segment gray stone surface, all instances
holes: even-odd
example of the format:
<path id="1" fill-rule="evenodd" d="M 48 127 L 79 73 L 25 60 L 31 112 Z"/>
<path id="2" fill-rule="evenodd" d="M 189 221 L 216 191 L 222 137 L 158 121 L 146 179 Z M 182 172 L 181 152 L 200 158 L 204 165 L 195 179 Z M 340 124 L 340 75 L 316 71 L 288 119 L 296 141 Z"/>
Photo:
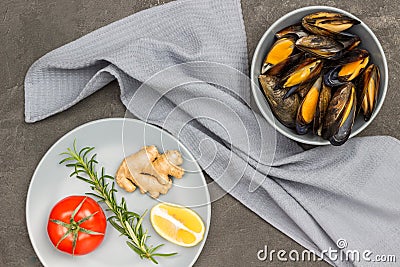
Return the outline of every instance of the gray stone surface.
<path id="1" fill-rule="evenodd" d="M 72 1 L 52 0 L 3 0 L 0 6 L 1 75 L 0 84 L 0 195 L 1 199 L 0 214 L 0 266 L 41 266 L 31 246 L 25 223 L 25 201 L 30 179 L 37 164 L 49 147 L 60 137 L 75 127 L 92 120 L 110 117 L 123 117 L 125 110 L 119 99 L 119 92 L 117 84 L 113 83 L 65 112 L 34 124 L 23 123 L 24 99 L 23 82 L 26 71 L 33 62 L 45 53 L 104 25 L 146 8 L 164 3 L 156 0 L 137 1 L 127 0 L 104 1 L 100 0 L 76 0 Z M 363 0 L 344 1 L 278 0 L 243 0 L 243 9 L 248 41 L 249 55 L 251 56 L 259 39 L 268 26 L 281 16 L 299 7 L 320 4 L 335 6 L 349 11 L 358 16 L 371 27 L 383 45 L 389 64 L 389 89 L 386 101 L 380 113 L 375 120 L 361 135 L 389 135 L 400 138 L 400 94 L 397 84 L 400 77 L 400 39 L 398 33 L 400 22 L 399 0 L 367 2 Z M 230 196 L 226 196 L 212 204 L 212 219 L 208 240 L 195 266 L 263 266 L 268 263 L 258 261 L 255 253 L 266 245 L 270 248 L 302 251 L 303 248 L 262 220 Z M 328 266 L 319 262 L 284 264 L 289 266 Z M 275 260 L 267 266 L 280 266 L 285 265 Z"/>

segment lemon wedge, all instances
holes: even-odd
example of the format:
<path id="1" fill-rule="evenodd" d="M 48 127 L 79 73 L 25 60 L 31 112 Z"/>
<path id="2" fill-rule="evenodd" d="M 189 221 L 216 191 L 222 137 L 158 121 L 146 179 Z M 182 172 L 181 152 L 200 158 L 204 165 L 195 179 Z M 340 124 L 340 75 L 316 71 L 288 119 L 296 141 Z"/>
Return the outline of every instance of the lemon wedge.
<path id="1" fill-rule="evenodd" d="M 157 233 L 167 240 L 175 244 L 185 247 L 191 247 L 197 245 L 204 237 L 205 227 L 203 222 L 199 215 L 191 209 L 171 203 L 159 203 L 151 209 L 150 216 L 151 223 Z"/>

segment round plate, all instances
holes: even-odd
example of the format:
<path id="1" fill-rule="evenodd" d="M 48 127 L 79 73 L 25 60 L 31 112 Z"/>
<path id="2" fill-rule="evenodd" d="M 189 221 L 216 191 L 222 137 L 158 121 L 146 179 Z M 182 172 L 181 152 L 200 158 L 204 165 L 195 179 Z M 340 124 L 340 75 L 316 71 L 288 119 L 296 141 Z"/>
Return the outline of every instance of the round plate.
<path id="1" fill-rule="evenodd" d="M 190 248 L 181 247 L 168 242 L 157 234 L 152 227 L 147 214 L 144 220 L 143 227 L 148 230 L 151 237 L 147 241 L 148 245 L 166 244 L 157 251 L 163 253 L 177 252 L 179 254 L 171 257 L 157 257 L 160 266 L 190 266 L 194 264 L 204 245 L 209 230 L 211 212 L 209 192 L 202 171 L 189 151 L 175 138 L 161 129 L 138 120 L 117 118 L 119 119 L 107 119 L 90 122 L 79 127 L 66 134 L 51 147 L 39 163 L 32 178 L 28 192 L 26 208 L 27 227 L 33 247 L 41 262 L 46 266 L 95 266 L 99 267 L 120 266 L 155 266 L 151 261 L 142 259 L 125 244 L 126 238 L 121 236 L 109 223 L 103 243 L 93 252 L 84 256 L 73 256 L 60 252 L 54 248 L 47 235 L 47 223 L 49 214 L 53 206 L 60 200 L 70 195 L 83 195 L 91 190 L 88 184 L 74 177 L 69 179 L 72 169 L 58 163 L 62 158 L 60 154 L 73 145 L 75 138 L 78 149 L 88 146 L 94 146 L 97 154 L 98 167 L 104 166 L 107 174 L 114 175 L 121 161 L 126 156 L 136 152 L 145 145 L 156 145 L 161 152 L 171 149 L 179 149 L 184 159 L 183 168 L 187 171 L 182 179 L 173 179 L 173 186 L 167 194 L 154 199 L 145 194 L 141 194 L 138 189 L 132 193 L 127 193 L 117 187 L 117 199 L 126 198 L 128 209 L 141 214 L 150 209 L 160 201 L 164 201 L 190 207 L 199 214 L 205 223 L 206 229 L 204 240 L 197 246 Z"/>

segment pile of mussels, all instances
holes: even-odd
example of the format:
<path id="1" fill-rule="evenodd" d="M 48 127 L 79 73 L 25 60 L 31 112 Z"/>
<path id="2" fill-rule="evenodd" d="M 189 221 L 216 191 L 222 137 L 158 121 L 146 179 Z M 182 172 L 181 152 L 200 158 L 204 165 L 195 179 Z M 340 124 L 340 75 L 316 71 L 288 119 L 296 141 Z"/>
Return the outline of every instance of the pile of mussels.
<path id="1" fill-rule="evenodd" d="M 276 118 L 285 126 L 296 130 L 297 133 L 303 135 L 310 131 L 328 140 L 334 145 L 341 145 L 346 142 L 351 132 L 355 118 L 362 108 L 365 121 L 368 121 L 375 107 L 380 83 L 380 75 L 379 68 L 373 64 L 368 65 L 370 56 L 368 51 L 358 47 L 361 42 L 360 37 L 345 31 L 360 22 L 342 14 L 333 12 L 318 12 L 303 17 L 301 23 L 285 28 L 275 34 L 277 39 L 266 56 L 259 80 L 265 96 Z"/>

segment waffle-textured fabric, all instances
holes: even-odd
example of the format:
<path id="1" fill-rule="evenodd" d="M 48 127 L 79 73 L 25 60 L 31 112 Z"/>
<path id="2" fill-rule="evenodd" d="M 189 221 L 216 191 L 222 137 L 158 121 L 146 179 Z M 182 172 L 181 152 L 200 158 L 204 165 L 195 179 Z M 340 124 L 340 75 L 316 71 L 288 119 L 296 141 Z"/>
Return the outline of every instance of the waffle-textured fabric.
<path id="1" fill-rule="evenodd" d="M 294 142 L 279 134 L 260 116 L 251 110 L 246 37 L 239 0 L 188 0 L 169 3 L 140 12 L 97 30 L 77 40 L 48 53 L 33 64 L 26 75 L 25 86 L 25 113 L 27 122 L 38 121 L 68 108 L 116 79 L 121 87 L 121 99 L 131 113 L 143 120 L 162 127 L 177 137 L 198 160 L 200 165 L 216 183 L 261 217 L 305 247 L 320 253 L 324 250 L 337 249 L 337 241 L 344 238 L 347 242 L 347 249 L 363 251 L 367 249 L 373 252 L 372 256 L 379 254 L 394 254 L 400 261 L 400 142 L 392 137 L 375 137 L 353 138 L 341 147 L 326 146 L 304 151 Z M 338 266 L 369 265 L 366 261 L 357 262 L 325 257 L 326 261 Z"/>

